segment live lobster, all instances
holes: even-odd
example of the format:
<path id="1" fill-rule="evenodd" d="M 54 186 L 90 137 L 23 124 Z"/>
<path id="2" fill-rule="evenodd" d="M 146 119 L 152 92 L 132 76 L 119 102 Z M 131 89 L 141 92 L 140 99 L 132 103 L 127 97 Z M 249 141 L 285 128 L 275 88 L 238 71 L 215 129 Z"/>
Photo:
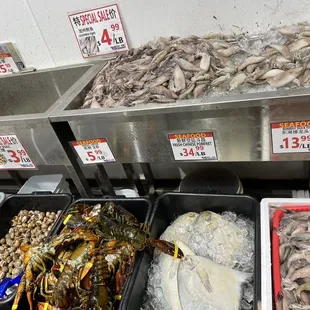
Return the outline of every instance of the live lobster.
<path id="1" fill-rule="evenodd" d="M 12 309 L 16 310 L 25 289 L 30 309 L 34 309 L 36 305 L 41 310 L 84 309 L 99 310 L 114 309 L 117 302 L 122 296 L 124 286 L 133 269 L 136 251 L 142 251 L 148 246 L 153 246 L 170 255 L 180 258 L 184 256 L 180 250 L 176 253 L 176 246 L 169 242 L 155 239 L 150 237 L 147 227 L 143 227 L 137 219 L 128 211 L 122 207 L 110 202 L 103 205 L 90 206 L 86 205 L 74 205 L 64 220 L 65 225 L 59 235 L 55 236 L 41 248 L 23 247 L 25 271 L 18 289 Z"/>

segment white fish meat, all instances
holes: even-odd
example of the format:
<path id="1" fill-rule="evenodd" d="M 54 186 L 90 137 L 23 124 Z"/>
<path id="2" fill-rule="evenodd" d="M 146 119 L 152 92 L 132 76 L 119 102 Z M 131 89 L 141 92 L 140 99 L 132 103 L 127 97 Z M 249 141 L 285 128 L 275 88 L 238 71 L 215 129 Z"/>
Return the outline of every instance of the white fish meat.
<path id="1" fill-rule="evenodd" d="M 265 79 L 274 77 L 280 74 L 281 73 L 285 72 L 284 71 L 279 69 L 274 69 L 267 71 L 265 74 L 258 78 L 261 79 Z"/>
<path id="2" fill-rule="evenodd" d="M 281 53 L 284 57 L 289 59 L 291 56 L 289 49 L 284 45 L 278 44 L 271 44 L 270 47 L 276 50 Z"/>
<path id="3" fill-rule="evenodd" d="M 162 252 L 159 257 L 159 265 L 161 269 L 162 275 L 161 282 L 161 286 L 165 299 L 170 306 L 172 310 L 182 310 L 181 304 L 178 291 L 178 287 L 177 276 L 179 265 L 181 260 L 173 257 Z M 183 243 L 178 241 L 174 243 L 182 250 L 184 256 L 192 255 L 196 255 Z"/>
<path id="4" fill-rule="evenodd" d="M 224 48 L 226 49 L 230 47 L 230 44 L 225 41 L 226 40 L 211 39 L 207 41 L 210 42 L 215 50 L 223 49 Z"/>
<path id="5" fill-rule="evenodd" d="M 165 300 L 170 306 L 172 310 L 182 310 L 182 309 L 178 292 L 177 274 L 179 266 L 180 259 L 176 259 L 169 255 L 161 252 L 159 259 L 159 265 L 161 269 L 162 275 L 161 282 L 161 286 Z"/>
<path id="6" fill-rule="evenodd" d="M 101 108 L 101 106 L 97 101 L 95 97 L 91 100 L 90 108 Z"/>
<path id="7" fill-rule="evenodd" d="M 182 309 L 191 310 L 204 310 L 208 309 L 213 310 L 238 310 L 239 308 L 241 295 L 241 285 L 249 278 L 248 274 L 242 273 L 217 264 L 206 258 L 199 256 L 186 256 L 180 261 L 177 275 L 178 285 L 178 292 Z"/>
<path id="8" fill-rule="evenodd" d="M 184 244 L 188 245 L 188 240 L 190 236 L 190 231 L 192 228 L 193 223 L 195 222 L 199 215 L 198 213 L 190 212 L 189 212 L 180 216 L 169 226 L 161 236 L 160 239 L 165 240 L 170 242 L 174 242 L 178 240 L 181 240 Z"/>
<path id="9" fill-rule="evenodd" d="M 281 63 L 290 63 L 291 61 L 291 60 L 286 58 L 282 56 L 277 56 L 276 58 L 276 62 Z"/>
<path id="10" fill-rule="evenodd" d="M 240 51 L 240 47 L 236 45 L 232 46 L 226 49 L 221 49 L 217 51 L 219 54 L 225 57 L 229 57 L 235 54 Z"/>
<path id="11" fill-rule="evenodd" d="M 223 76 L 221 76 L 217 78 L 211 82 L 211 86 L 218 86 L 229 79 L 230 78 L 230 74 L 229 73 Z"/>
<path id="12" fill-rule="evenodd" d="M 302 68 L 296 68 L 284 72 L 272 78 L 267 79 L 267 81 L 272 87 L 277 88 L 282 87 L 288 84 L 294 80 L 301 74 L 304 69 Z"/>
<path id="13" fill-rule="evenodd" d="M 248 57 L 239 67 L 238 70 L 241 71 L 247 67 L 248 65 L 255 64 L 259 63 L 265 60 L 265 57 L 259 56 L 252 56 Z"/>
<path id="14" fill-rule="evenodd" d="M 300 33 L 303 29 L 303 27 L 296 25 L 293 25 L 289 26 L 276 29 L 280 34 L 285 35 L 292 35 Z"/>
<path id="15" fill-rule="evenodd" d="M 207 87 L 207 84 L 199 84 L 201 85 L 197 85 L 194 90 L 193 92 L 194 96 L 194 98 L 198 98 L 202 97 L 202 96 L 204 93 Z"/>
<path id="16" fill-rule="evenodd" d="M 180 58 L 181 59 L 177 59 L 177 62 L 181 69 L 188 71 L 200 72 L 198 71 L 202 70 L 184 59 Z"/>
<path id="17" fill-rule="evenodd" d="M 290 52 L 295 52 L 306 47 L 310 45 L 310 38 L 304 38 L 300 39 L 296 41 L 289 45 L 289 48 Z"/>
<path id="18" fill-rule="evenodd" d="M 210 55 L 209 55 L 206 53 L 202 53 L 202 57 L 200 63 L 200 69 L 201 69 L 207 72 L 208 71 L 210 67 L 211 59 Z"/>
<path id="19" fill-rule="evenodd" d="M 245 73 L 241 72 L 238 74 L 231 80 L 230 85 L 230 90 L 233 90 L 246 81 L 247 77 L 247 75 Z"/>
<path id="20" fill-rule="evenodd" d="M 175 92 L 178 92 L 184 89 L 185 89 L 186 85 L 185 77 L 183 72 L 179 66 L 177 64 L 176 66 L 173 73 L 173 79 L 175 90 Z"/>

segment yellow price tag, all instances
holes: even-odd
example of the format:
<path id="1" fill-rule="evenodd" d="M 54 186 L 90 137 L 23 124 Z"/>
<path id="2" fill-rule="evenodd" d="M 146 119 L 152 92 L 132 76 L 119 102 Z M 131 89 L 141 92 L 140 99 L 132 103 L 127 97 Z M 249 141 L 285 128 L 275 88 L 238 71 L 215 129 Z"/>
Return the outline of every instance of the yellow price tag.
<path id="1" fill-rule="evenodd" d="M 121 300 L 122 299 L 122 295 L 116 295 L 113 297 L 117 300 Z"/>
<path id="2" fill-rule="evenodd" d="M 63 222 L 64 225 L 66 225 L 66 224 L 69 220 L 71 218 L 72 214 L 69 214 Z"/>
<path id="3" fill-rule="evenodd" d="M 89 217 L 85 217 L 86 222 L 87 221 L 91 221 L 91 218 Z"/>
<path id="4" fill-rule="evenodd" d="M 178 251 L 179 249 L 177 245 L 175 244 L 174 258 L 177 258 L 178 256 Z"/>
<path id="5" fill-rule="evenodd" d="M 47 303 L 45 303 L 44 306 L 43 310 L 48 310 L 48 308 L 49 304 Z"/>
<path id="6" fill-rule="evenodd" d="M 64 269 L 64 265 L 62 264 L 60 264 L 60 269 L 59 269 L 61 273 Z"/>

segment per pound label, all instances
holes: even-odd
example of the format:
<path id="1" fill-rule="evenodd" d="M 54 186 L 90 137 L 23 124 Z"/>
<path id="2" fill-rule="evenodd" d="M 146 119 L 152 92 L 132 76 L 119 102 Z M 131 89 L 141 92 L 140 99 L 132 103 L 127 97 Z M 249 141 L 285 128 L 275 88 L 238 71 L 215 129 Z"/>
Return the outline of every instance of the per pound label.
<path id="1" fill-rule="evenodd" d="M 102 163 L 115 162 L 116 161 L 110 148 L 105 138 L 99 138 L 101 139 L 84 140 L 71 142 L 71 146 L 72 145 L 79 156 L 83 164 L 95 164 Z"/>
<path id="2" fill-rule="evenodd" d="M 13 170 L 36 169 L 36 167 L 16 135 L 12 134 L 6 135 L 0 135 L 0 170 Z"/>
<path id="3" fill-rule="evenodd" d="M 192 160 L 216 160 L 217 156 L 213 134 L 212 132 L 197 132 L 195 133 L 188 133 L 168 134 L 168 138 L 170 142 L 174 156 L 175 160 L 189 161 Z"/>
<path id="4" fill-rule="evenodd" d="M 104 55 L 119 52 L 128 51 L 128 44 L 117 4 L 112 4 L 112 5 L 79 12 L 68 15 L 83 57 L 86 58 Z"/>
<path id="5" fill-rule="evenodd" d="M 295 153 L 310 153 L 310 120 L 308 121 L 299 121 L 289 122 L 273 123 L 271 124 L 272 144 L 273 152 L 274 154 Z"/>

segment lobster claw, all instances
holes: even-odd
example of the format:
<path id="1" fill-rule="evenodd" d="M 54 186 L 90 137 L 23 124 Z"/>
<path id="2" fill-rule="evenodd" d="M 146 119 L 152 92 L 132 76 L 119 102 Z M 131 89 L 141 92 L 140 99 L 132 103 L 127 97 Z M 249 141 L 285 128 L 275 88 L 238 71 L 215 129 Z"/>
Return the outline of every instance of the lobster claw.
<path id="1" fill-rule="evenodd" d="M 170 242 L 163 240 L 150 239 L 150 243 L 161 251 L 171 256 L 173 256 L 176 258 L 180 258 L 184 257 L 184 255 L 181 249 L 176 245 Z"/>

